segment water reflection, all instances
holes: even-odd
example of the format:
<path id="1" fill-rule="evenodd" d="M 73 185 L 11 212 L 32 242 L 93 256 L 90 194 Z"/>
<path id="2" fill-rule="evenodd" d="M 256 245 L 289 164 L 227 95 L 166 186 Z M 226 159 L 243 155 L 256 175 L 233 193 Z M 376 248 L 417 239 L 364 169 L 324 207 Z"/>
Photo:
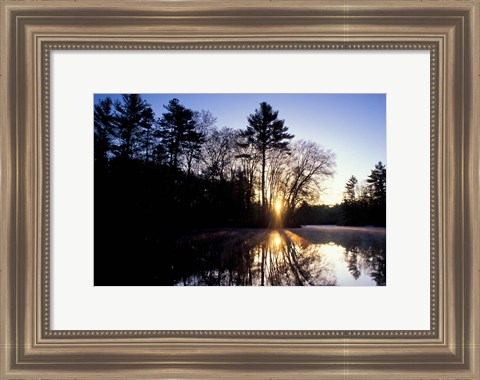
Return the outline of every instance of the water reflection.
<path id="1" fill-rule="evenodd" d="M 342 286 L 377 285 L 386 285 L 385 229 L 311 226 L 300 229 L 276 230 L 236 230 L 197 232 L 176 240 L 169 255 L 171 267 L 167 277 L 163 276 L 163 285 L 196 286 L 311 286 L 338 285 Z M 162 273 L 166 275 L 164 266 Z"/>

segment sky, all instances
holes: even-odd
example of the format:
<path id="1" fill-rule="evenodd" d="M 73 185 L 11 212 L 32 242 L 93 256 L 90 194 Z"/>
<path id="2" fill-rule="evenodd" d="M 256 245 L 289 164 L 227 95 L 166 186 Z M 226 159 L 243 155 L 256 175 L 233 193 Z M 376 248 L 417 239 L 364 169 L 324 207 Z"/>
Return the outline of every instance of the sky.
<path id="1" fill-rule="evenodd" d="M 288 132 L 295 135 L 294 141 L 300 139 L 314 141 L 320 144 L 323 148 L 331 150 L 336 154 L 336 168 L 334 177 L 325 184 L 325 189 L 321 196 L 320 203 L 333 204 L 341 202 L 345 185 L 348 179 L 353 175 L 361 182 L 366 179 L 377 162 L 381 161 L 388 166 L 386 159 L 386 94 L 142 94 L 143 98 L 151 105 L 157 117 L 167 111 L 162 107 L 174 98 L 178 98 L 181 104 L 195 111 L 208 110 L 217 118 L 217 128 L 227 127 L 235 129 L 246 129 L 247 117 L 255 111 L 263 100 L 279 111 L 279 118 L 285 120 L 285 125 L 289 128 Z M 95 103 L 100 99 L 109 96 L 113 99 L 121 100 L 121 94 L 95 94 L 94 99 Z"/>

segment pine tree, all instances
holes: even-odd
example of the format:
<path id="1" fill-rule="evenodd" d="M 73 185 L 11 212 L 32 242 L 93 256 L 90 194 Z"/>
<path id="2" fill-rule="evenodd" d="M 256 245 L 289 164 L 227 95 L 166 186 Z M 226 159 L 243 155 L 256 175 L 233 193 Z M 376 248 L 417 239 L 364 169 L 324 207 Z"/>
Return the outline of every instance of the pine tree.
<path id="1" fill-rule="evenodd" d="M 263 101 L 258 109 L 256 109 L 254 114 L 251 114 L 248 118 L 248 123 L 246 130 L 242 131 L 241 136 L 246 139 L 246 144 L 253 145 L 262 158 L 261 167 L 261 194 L 262 208 L 266 214 L 266 194 L 265 187 L 267 156 L 267 151 L 275 149 L 288 150 L 289 141 L 295 136 L 287 133 L 288 127 L 285 126 L 284 120 L 278 119 L 278 111 L 273 111 L 272 106 Z"/>
<path id="2" fill-rule="evenodd" d="M 150 105 L 138 94 L 124 94 L 122 97 L 123 102 L 116 102 L 115 107 L 117 114 L 115 118 L 115 138 L 117 142 L 116 150 L 118 156 L 129 159 L 138 158 L 142 153 L 146 161 L 150 160 L 152 140 L 152 129 L 154 125 L 154 114 Z"/>
<path id="3" fill-rule="evenodd" d="M 186 150 L 191 150 L 195 151 L 199 149 L 204 140 L 203 134 L 197 130 L 197 125 L 194 111 L 183 106 L 177 98 L 170 100 L 168 105 L 163 106 L 168 112 L 162 114 L 162 118 L 158 121 L 160 127 L 159 134 L 170 156 L 170 165 L 175 168 L 178 168 L 179 158 Z"/>
<path id="4" fill-rule="evenodd" d="M 115 116 L 114 115 L 113 103 L 110 97 L 104 99 L 99 101 L 94 107 L 94 157 L 95 161 L 105 163 L 108 159 L 108 154 L 111 148 L 111 135 Z"/>
<path id="5" fill-rule="evenodd" d="M 383 162 L 378 162 L 375 166 L 368 178 L 367 182 L 370 188 L 372 200 L 380 203 L 386 201 L 386 167 L 381 163 Z"/>
<path id="6" fill-rule="evenodd" d="M 367 179 L 368 186 L 370 191 L 370 202 L 371 212 L 373 216 L 373 222 L 375 225 L 386 226 L 386 167 L 381 163 L 383 162 L 378 162 Z"/>
<path id="7" fill-rule="evenodd" d="M 358 181 L 355 176 L 352 175 L 345 185 L 344 200 L 346 202 L 354 202 L 356 199 L 356 195 L 357 185 Z"/>

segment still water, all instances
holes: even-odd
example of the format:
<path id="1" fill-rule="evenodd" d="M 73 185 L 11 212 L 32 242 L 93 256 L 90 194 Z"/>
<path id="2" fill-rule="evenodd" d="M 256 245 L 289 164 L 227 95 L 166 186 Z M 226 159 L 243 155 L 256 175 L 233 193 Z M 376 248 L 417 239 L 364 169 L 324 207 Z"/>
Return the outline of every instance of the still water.
<path id="1" fill-rule="evenodd" d="M 386 249 L 385 228 L 322 226 L 305 226 L 301 228 L 287 229 L 240 229 L 197 231 L 176 240 L 175 245 L 171 247 L 168 272 L 169 283 L 163 285 L 192 286 L 357 286 L 386 286 Z M 166 275 L 164 267 L 162 271 Z"/>

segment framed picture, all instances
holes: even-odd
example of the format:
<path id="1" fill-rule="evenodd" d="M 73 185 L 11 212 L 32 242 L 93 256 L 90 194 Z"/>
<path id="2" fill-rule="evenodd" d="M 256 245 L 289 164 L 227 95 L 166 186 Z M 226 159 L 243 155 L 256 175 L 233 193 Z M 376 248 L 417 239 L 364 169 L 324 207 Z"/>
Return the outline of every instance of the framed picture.
<path id="1" fill-rule="evenodd" d="M 476 379 L 480 377 L 479 314 L 479 152 L 480 50 L 478 1 L 406 2 L 399 5 L 384 1 L 334 2 L 133 2 L 92 1 L 58 2 L 2 1 L 2 94 L 1 141 L 0 372 L 0 379 L 37 378 L 214 378 L 397 379 L 448 378 Z"/>

